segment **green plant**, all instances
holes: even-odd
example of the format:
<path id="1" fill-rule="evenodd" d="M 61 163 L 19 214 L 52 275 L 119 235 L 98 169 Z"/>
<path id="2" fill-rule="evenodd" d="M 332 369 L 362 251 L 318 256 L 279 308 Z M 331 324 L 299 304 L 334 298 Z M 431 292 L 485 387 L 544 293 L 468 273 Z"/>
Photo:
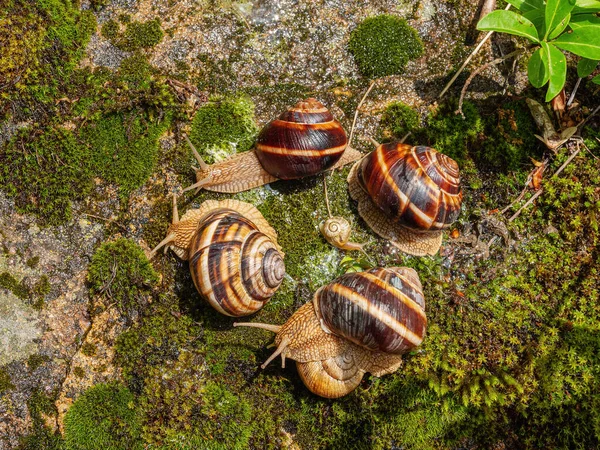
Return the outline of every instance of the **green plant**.
<path id="1" fill-rule="evenodd" d="M 64 420 L 65 432 L 65 450 L 84 450 L 107 449 L 120 450 L 139 449 L 143 448 L 140 438 L 141 423 L 133 394 L 125 387 L 117 383 L 106 383 L 93 386 L 83 393 L 68 410 Z"/>
<path id="2" fill-rule="evenodd" d="M 566 80 L 567 62 L 564 54 L 560 49 L 568 51 L 582 57 L 578 65 L 578 76 L 583 77 L 590 75 L 600 60 L 600 19 L 597 15 L 600 11 L 600 2 L 595 0 L 547 0 L 544 4 L 543 0 L 508 0 L 521 14 L 506 10 L 493 11 L 480 20 L 477 26 L 478 30 L 502 32 L 526 38 L 537 48 L 530 58 L 528 65 L 528 79 L 534 87 L 540 88 L 549 83 L 545 101 L 550 101 L 561 92 Z M 593 79 L 594 83 L 600 84 L 600 75 Z"/>
<path id="3" fill-rule="evenodd" d="M 415 59 L 423 55 L 423 44 L 416 31 L 407 24 L 405 20 L 392 15 L 384 14 L 365 19 L 351 34 L 348 47 L 361 73 L 365 76 L 375 78 L 403 73 L 409 60 Z"/>
<path id="4" fill-rule="evenodd" d="M 112 242 L 103 243 L 94 254 L 88 269 L 88 280 L 91 286 L 91 294 L 96 295 L 103 295 L 116 304 L 122 313 L 127 314 L 145 305 L 145 298 L 150 292 L 153 285 L 158 282 L 158 276 L 152 267 L 141 248 L 133 241 L 122 238 Z"/>
<path id="5" fill-rule="evenodd" d="M 419 117 L 416 111 L 415 111 L 407 105 L 401 102 L 392 102 L 386 106 L 381 119 L 382 137 L 385 139 L 399 139 L 403 137 L 409 132 L 413 132 L 419 127 Z"/>

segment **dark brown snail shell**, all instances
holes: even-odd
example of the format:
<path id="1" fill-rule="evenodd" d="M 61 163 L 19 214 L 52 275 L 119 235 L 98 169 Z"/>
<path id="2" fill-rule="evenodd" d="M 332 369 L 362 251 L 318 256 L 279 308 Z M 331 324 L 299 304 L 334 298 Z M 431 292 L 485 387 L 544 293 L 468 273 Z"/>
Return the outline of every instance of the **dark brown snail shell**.
<path id="1" fill-rule="evenodd" d="M 369 194 L 374 203 L 390 218 L 406 227 L 421 231 L 436 231 L 448 228 L 458 217 L 462 200 L 458 165 L 454 160 L 430 147 L 422 146 L 413 146 L 397 143 L 382 144 L 373 152 L 363 159 L 357 173 L 359 183 Z"/>
<path id="2" fill-rule="evenodd" d="M 254 323 L 243 323 L 233 324 L 263 328 L 277 333 L 275 340 L 277 349 L 262 367 L 281 354 L 283 366 L 286 358 L 295 360 L 300 375 L 305 384 L 313 393 L 328 398 L 336 398 L 347 394 L 357 387 L 366 371 L 378 376 L 394 372 L 402 363 L 401 354 L 421 344 L 425 334 L 427 320 L 424 310 L 425 304 L 421 284 L 414 269 L 399 267 L 387 268 L 377 268 L 364 272 L 343 275 L 317 291 L 312 301 L 301 306 L 283 326 Z"/>
<path id="3" fill-rule="evenodd" d="M 313 98 L 309 98 L 296 104 L 264 127 L 257 138 L 255 152 L 263 168 L 270 174 L 280 179 L 294 179 L 317 174 L 333 167 L 342 156 L 347 144 L 347 136 L 342 126 L 322 103 Z"/>
<path id="4" fill-rule="evenodd" d="M 422 342 L 426 328 L 425 305 L 421 284 L 415 271 L 407 268 L 378 268 L 363 272 L 343 275 L 317 291 L 313 300 L 316 313 L 326 331 L 345 338 L 367 349 L 389 353 L 400 354 L 417 346 Z"/>

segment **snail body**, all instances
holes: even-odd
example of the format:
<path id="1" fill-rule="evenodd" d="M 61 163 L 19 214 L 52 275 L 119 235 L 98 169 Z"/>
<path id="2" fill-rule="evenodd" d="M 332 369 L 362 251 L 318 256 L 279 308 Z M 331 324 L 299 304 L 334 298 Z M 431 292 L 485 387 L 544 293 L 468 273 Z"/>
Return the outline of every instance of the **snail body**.
<path id="1" fill-rule="evenodd" d="M 395 267 L 372 269 L 366 272 L 345 274 L 317 291 L 312 300 L 301 307 L 281 326 L 252 323 L 233 324 L 262 328 L 277 333 L 275 340 L 277 349 L 262 367 L 266 367 L 274 358 L 281 355 L 283 368 L 286 357 L 295 360 L 299 373 L 305 384 L 314 394 L 329 398 L 335 398 L 345 395 L 358 386 L 365 373 L 369 372 L 378 377 L 396 371 L 402 363 L 401 355 L 420 344 L 424 338 L 427 321 L 424 310 L 425 303 L 418 275 L 410 268 Z"/>
<path id="2" fill-rule="evenodd" d="M 256 145 L 254 150 L 237 154 L 227 160 L 211 165 L 204 163 L 189 141 L 200 166 L 196 171 L 197 182 L 184 190 L 203 189 L 219 192 L 236 193 L 282 179 L 295 179 L 313 175 L 354 162 L 362 156 L 358 151 L 348 147 L 348 141 L 344 129 L 325 106 L 313 97 L 300 102 L 263 127 L 258 136 Z"/>
<path id="3" fill-rule="evenodd" d="M 400 143 L 381 144 L 376 149 L 354 165 L 348 177 L 350 196 L 358 202 L 358 211 L 367 224 L 379 235 L 389 240 L 396 246 L 407 253 L 418 256 L 435 254 L 440 249 L 442 238 L 442 231 L 450 226 L 459 215 L 462 199 L 462 190 L 460 185 L 459 168 L 455 161 L 432 148 L 423 146 L 412 146 Z"/>
<path id="4" fill-rule="evenodd" d="M 257 209 L 250 204 L 231 199 L 222 201 L 207 200 L 198 209 L 190 210 L 179 221 L 175 199 L 174 204 L 173 221 L 164 240 L 152 251 L 151 256 L 161 247 L 172 248 L 179 257 L 188 261 L 193 281 L 199 293 L 218 311 L 226 315 L 236 317 L 249 315 L 259 310 L 274 294 L 280 285 L 285 274 L 284 255 L 277 243 L 277 235 Z"/>

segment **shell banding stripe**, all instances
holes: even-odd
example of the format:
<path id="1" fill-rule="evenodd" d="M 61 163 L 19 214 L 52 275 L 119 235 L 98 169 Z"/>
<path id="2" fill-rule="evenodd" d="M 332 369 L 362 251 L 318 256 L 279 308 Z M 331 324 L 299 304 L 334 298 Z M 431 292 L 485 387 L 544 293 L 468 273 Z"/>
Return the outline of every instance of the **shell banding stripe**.
<path id="1" fill-rule="evenodd" d="M 382 274 L 381 269 L 375 269 L 370 271 L 356 274 L 348 274 L 338 278 L 332 283 L 320 289 L 315 296 L 315 309 L 325 328 L 335 334 L 343 336 L 357 344 L 370 349 L 392 353 L 402 353 L 411 348 L 418 346 L 423 340 L 426 324 L 426 318 L 421 305 L 425 305 L 422 293 L 412 282 L 405 282 L 402 275 L 394 272 L 389 273 L 388 286 L 380 280 L 374 281 L 375 277 Z"/>
<path id="2" fill-rule="evenodd" d="M 462 199 L 456 164 L 449 158 L 428 147 L 411 147 L 407 145 L 393 143 L 381 145 L 363 160 L 358 174 L 360 183 L 379 207 L 392 219 L 410 228 L 420 230 L 441 230 L 447 228 L 458 216 Z M 441 166 L 450 168 L 451 174 L 441 170 Z"/>
<path id="3" fill-rule="evenodd" d="M 192 240 L 190 247 L 190 269 L 194 283 L 199 292 L 221 313 L 232 316 L 237 316 L 251 314 L 262 307 L 265 289 L 263 281 L 249 280 L 249 275 L 243 276 L 242 263 L 244 251 L 248 252 L 248 245 L 244 246 L 247 241 L 253 247 L 264 245 L 263 234 L 258 231 L 252 222 L 231 210 L 225 209 L 219 209 L 206 216 L 203 220 Z M 250 287 L 249 292 L 262 292 L 256 299 L 247 293 L 245 287 Z M 251 267 L 252 272 L 257 267 Z"/>
<path id="4" fill-rule="evenodd" d="M 309 149 L 317 151 L 321 151 L 341 147 L 343 151 L 347 143 L 347 139 L 346 134 L 338 121 L 334 120 L 328 122 L 311 124 L 290 122 L 279 120 L 274 120 L 262 130 L 257 140 L 257 146 L 266 151 L 270 149 L 303 150 Z"/>

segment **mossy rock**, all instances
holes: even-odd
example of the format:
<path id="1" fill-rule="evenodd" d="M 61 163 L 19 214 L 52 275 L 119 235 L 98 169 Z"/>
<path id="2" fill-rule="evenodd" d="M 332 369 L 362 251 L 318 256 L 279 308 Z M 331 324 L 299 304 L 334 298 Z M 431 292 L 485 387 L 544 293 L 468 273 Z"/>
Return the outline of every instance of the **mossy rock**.
<path id="1" fill-rule="evenodd" d="M 423 54 L 423 44 L 415 29 L 409 26 L 405 20 L 388 14 L 366 18 L 351 34 L 348 47 L 362 75 L 371 78 L 377 78 L 390 75 L 398 75 L 404 73 L 408 62 L 419 57 Z"/>
<path id="2" fill-rule="evenodd" d="M 65 434 L 65 450 L 100 450 L 111 449 L 118 450 L 141 449 L 145 447 L 140 439 L 141 425 L 140 417 L 135 405 L 135 399 L 132 393 L 125 387 L 116 383 L 106 383 L 93 386 L 83 393 L 68 410 L 64 420 Z"/>
<path id="3" fill-rule="evenodd" d="M 122 313 L 128 315 L 134 311 L 138 311 L 146 305 L 147 297 L 150 293 L 152 288 L 158 281 L 158 276 L 152 267 L 141 248 L 133 241 L 121 238 L 113 242 L 106 242 L 97 249 L 88 268 L 88 281 L 90 285 L 92 295 L 101 295 L 114 302 Z"/>
<path id="4" fill-rule="evenodd" d="M 384 142 L 401 139 L 408 133 L 417 130 L 419 126 L 419 114 L 409 106 L 401 102 L 393 102 L 388 104 L 383 112 L 381 120 L 379 134 Z"/>
<path id="5" fill-rule="evenodd" d="M 191 124 L 190 139 L 201 155 L 209 163 L 224 159 L 232 154 L 249 150 L 253 147 L 258 131 L 254 115 L 254 104 L 250 98 L 245 96 L 218 98 L 199 108 L 194 117 Z"/>

